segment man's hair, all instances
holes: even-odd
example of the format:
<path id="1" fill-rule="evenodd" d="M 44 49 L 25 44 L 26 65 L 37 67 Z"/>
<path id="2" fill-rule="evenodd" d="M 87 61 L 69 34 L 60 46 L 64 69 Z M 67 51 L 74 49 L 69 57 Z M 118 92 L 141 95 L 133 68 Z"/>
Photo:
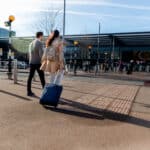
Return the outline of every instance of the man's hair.
<path id="1" fill-rule="evenodd" d="M 37 32 L 36 34 L 36 38 L 40 38 L 38 37 L 43 36 L 43 32 Z"/>

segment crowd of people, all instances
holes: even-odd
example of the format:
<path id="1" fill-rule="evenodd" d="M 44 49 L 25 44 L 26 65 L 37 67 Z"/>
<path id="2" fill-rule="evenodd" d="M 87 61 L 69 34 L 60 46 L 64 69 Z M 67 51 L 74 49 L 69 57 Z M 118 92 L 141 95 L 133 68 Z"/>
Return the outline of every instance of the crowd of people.
<path id="1" fill-rule="evenodd" d="M 73 71 L 75 75 L 78 72 L 76 71 L 81 70 L 85 72 L 110 72 L 123 73 L 132 74 L 132 72 L 150 72 L 150 64 L 143 61 L 135 61 L 131 60 L 130 62 L 124 62 L 119 60 L 111 62 L 113 61 L 100 62 L 96 62 L 96 59 L 94 63 L 91 63 L 90 59 L 89 61 L 85 60 L 85 61 L 78 60 L 76 61 L 70 61 L 72 62 L 68 63 L 68 67 L 70 70 L 70 72 Z"/>
<path id="2" fill-rule="evenodd" d="M 103 71 L 104 69 L 106 73 L 108 71 L 121 72 L 119 73 L 127 72 L 127 74 L 131 74 L 133 72 L 150 72 L 150 64 L 143 61 L 138 61 L 130 60 L 130 62 L 116 61 L 112 63 L 104 63 L 103 66 Z"/>

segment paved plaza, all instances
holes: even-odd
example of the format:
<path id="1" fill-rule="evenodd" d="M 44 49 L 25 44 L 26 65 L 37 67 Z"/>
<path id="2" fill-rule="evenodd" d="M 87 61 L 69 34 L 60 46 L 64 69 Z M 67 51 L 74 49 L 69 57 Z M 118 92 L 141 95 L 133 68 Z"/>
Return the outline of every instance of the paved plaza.
<path id="1" fill-rule="evenodd" d="M 0 149 L 5 150 L 58 150 L 62 149 L 67 150 L 133 150 L 149 150 L 150 145 L 149 141 L 150 137 L 150 103 L 149 99 L 150 95 L 150 88 L 144 86 L 138 82 L 120 81 L 98 78 L 100 79 L 94 78 L 75 77 L 67 76 L 63 82 L 64 90 L 57 110 L 39 105 L 39 99 L 42 90 L 39 81 L 33 82 L 33 90 L 36 94 L 36 97 L 32 98 L 26 96 L 26 78 L 20 78 L 18 84 L 14 85 L 13 81 L 9 81 L 4 77 L 0 77 L 0 101 L 1 99 L 0 108 Z"/>

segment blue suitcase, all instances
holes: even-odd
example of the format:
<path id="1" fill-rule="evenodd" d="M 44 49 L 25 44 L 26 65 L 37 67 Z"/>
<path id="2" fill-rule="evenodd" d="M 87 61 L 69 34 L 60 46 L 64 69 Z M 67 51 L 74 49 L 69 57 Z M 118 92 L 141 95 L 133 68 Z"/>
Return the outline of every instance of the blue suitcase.
<path id="1" fill-rule="evenodd" d="M 40 99 L 40 104 L 44 105 L 48 105 L 52 106 L 57 107 L 59 101 L 63 88 L 63 86 L 61 85 L 51 84 L 47 84 L 49 85 L 46 85 Z"/>

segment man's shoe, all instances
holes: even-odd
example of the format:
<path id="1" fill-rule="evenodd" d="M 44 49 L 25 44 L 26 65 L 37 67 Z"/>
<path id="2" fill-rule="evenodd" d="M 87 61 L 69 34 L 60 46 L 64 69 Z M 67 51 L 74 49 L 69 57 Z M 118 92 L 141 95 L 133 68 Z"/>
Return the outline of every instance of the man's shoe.
<path id="1" fill-rule="evenodd" d="M 34 97 L 36 95 L 32 92 L 28 92 L 27 95 L 27 96 Z"/>

